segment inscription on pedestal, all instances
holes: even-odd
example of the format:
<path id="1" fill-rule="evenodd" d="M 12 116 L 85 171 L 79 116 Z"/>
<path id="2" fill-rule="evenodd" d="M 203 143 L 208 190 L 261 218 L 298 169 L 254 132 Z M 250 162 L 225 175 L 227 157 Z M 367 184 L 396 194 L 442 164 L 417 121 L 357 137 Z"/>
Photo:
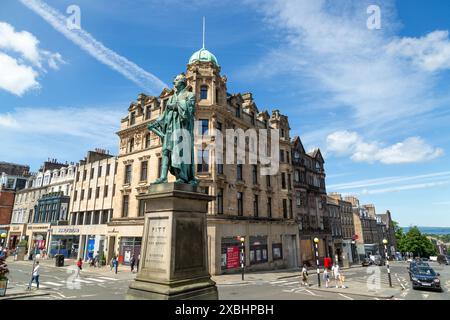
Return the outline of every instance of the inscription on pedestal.
<path id="1" fill-rule="evenodd" d="M 157 218 L 149 218 L 149 222 L 147 240 L 147 248 L 145 257 L 145 262 L 146 268 L 163 271 L 166 269 L 167 256 L 166 258 L 168 236 L 167 234 L 169 230 L 168 217 L 159 217 Z"/>

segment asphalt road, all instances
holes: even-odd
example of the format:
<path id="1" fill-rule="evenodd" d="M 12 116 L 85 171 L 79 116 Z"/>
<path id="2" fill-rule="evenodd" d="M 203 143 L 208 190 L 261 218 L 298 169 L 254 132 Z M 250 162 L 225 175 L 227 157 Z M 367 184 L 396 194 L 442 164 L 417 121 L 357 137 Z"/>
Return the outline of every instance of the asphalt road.
<path id="1" fill-rule="evenodd" d="M 122 269 L 117 275 L 108 270 L 102 273 L 82 271 L 80 280 L 74 279 L 74 273 L 72 269 L 57 268 L 41 265 L 40 292 L 49 292 L 49 295 L 34 297 L 27 299 L 42 300 L 120 300 L 124 299 L 129 285 L 134 277 L 128 269 Z M 361 284 L 361 294 L 346 292 L 329 292 L 300 286 L 298 277 L 266 281 L 250 281 L 244 284 L 218 285 L 219 299 L 236 300 L 244 300 L 248 299 L 263 300 L 381 300 L 381 297 L 370 297 L 365 289 L 368 277 L 367 268 L 354 268 L 345 272 L 347 279 Z M 444 293 L 424 290 L 412 290 L 407 269 L 408 263 L 391 263 L 392 279 L 394 285 L 398 290 L 393 299 L 398 300 L 450 300 L 450 266 L 440 266 L 436 263 L 430 263 L 437 273 L 439 271 Z M 10 263 L 10 286 L 22 288 L 26 288 L 30 279 L 31 265 L 22 263 Z M 381 281 L 383 288 L 388 286 L 387 274 L 382 266 Z M 36 290 L 35 285 L 32 290 Z"/>

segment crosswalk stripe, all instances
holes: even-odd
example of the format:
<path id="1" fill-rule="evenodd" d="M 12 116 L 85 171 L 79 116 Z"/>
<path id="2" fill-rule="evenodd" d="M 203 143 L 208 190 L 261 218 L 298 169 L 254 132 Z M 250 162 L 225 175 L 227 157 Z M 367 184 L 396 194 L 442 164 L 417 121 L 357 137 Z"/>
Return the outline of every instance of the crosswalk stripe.
<path id="1" fill-rule="evenodd" d="M 109 280 L 114 281 L 118 281 L 119 279 L 107 277 L 98 277 L 101 279 Z"/>
<path id="2" fill-rule="evenodd" d="M 280 285 L 283 286 L 288 286 L 293 284 L 297 284 L 298 286 L 299 282 L 300 281 L 293 281 L 295 282 L 290 282 L 282 284 Z"/>
<path id="3" fill-rule="evenodd" d="M 93 278 L 86 278 L 87 280 L 92 281 L 99 282 L 100 283 L 104 283 L 106 280 L 97 279 Z"/>
<path id="4" fill-rule="evenodd" d="M 54 286 L 59 287 L 63 286 L 63 284 L 53 282 L 47 281 L 43 283 L 47 284 L 45 285 L 50 285 Z"/>
<path id="5" fill-rule="evenodd" d="M 76 279 L 73 281 L 78 282 L 90 284 L 93 282 L 81 279 Z"/>
<path id="6" fill-rule="evenodd" d="M 287 282 L 287 280 L 280 280 L 282 281 L 278 281 L 270 282 L 270 284 L 278 284 Z"/>
<path id="7" fill-rule="evenodd" d="M 41 284 L 40 284 L 39 288 L 41 289 L 45 289 L 49 287 Z M 37 287 L 36 283 L 34 283 L 33 282 L 32 287 Z M 27 286 L 28 288 L 28 285 Z"/>

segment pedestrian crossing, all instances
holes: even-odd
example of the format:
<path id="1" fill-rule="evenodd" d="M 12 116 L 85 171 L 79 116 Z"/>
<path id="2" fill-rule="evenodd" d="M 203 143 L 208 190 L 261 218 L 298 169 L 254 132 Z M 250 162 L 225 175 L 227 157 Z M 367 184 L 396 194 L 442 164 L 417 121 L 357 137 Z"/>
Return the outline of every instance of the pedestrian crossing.
<path id="1" fill-rule="evenodd" d="M 80 276 L 79 278 L 72 278 L 68 277 L 67 279 L 55 279 L 47 280 L 41 277 L 40 282 L 39 289 L 54 289 L 58 290 L 68 286 L 71 287 L 75 284 L 86 285 L 99 285 L 113 282 L 120 281 L 120 279 L 110 277 L 102 276 L 94 278 L 95 277 L 84 277 Z M 10 282 L 9 285 L 11 287 L 28 287 L 29 283 Z M 36 282 L 32 282 L 32 288 L 37 288 Z"/>

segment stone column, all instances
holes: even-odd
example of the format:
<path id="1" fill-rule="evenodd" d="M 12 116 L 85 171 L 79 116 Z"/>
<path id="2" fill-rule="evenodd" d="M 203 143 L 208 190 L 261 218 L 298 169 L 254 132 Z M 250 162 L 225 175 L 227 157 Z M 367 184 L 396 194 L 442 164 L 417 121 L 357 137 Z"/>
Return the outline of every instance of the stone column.
<path id="1" fill-rule="evenodd" d="M 152 186 L 146 194 L 137 196 L 138 200 L 146 200 L 146 211 L 139 272 L 135 280 L 130 286 L 126 299 L 185 300 L 212 300 L 219 299 L 215 283 L 211 278 L 208 267 L 207 226 L 206 216 L 208 203 L 213 197 L 199 192 L 196 187 L 185 184 L 166 183 Z"/>

